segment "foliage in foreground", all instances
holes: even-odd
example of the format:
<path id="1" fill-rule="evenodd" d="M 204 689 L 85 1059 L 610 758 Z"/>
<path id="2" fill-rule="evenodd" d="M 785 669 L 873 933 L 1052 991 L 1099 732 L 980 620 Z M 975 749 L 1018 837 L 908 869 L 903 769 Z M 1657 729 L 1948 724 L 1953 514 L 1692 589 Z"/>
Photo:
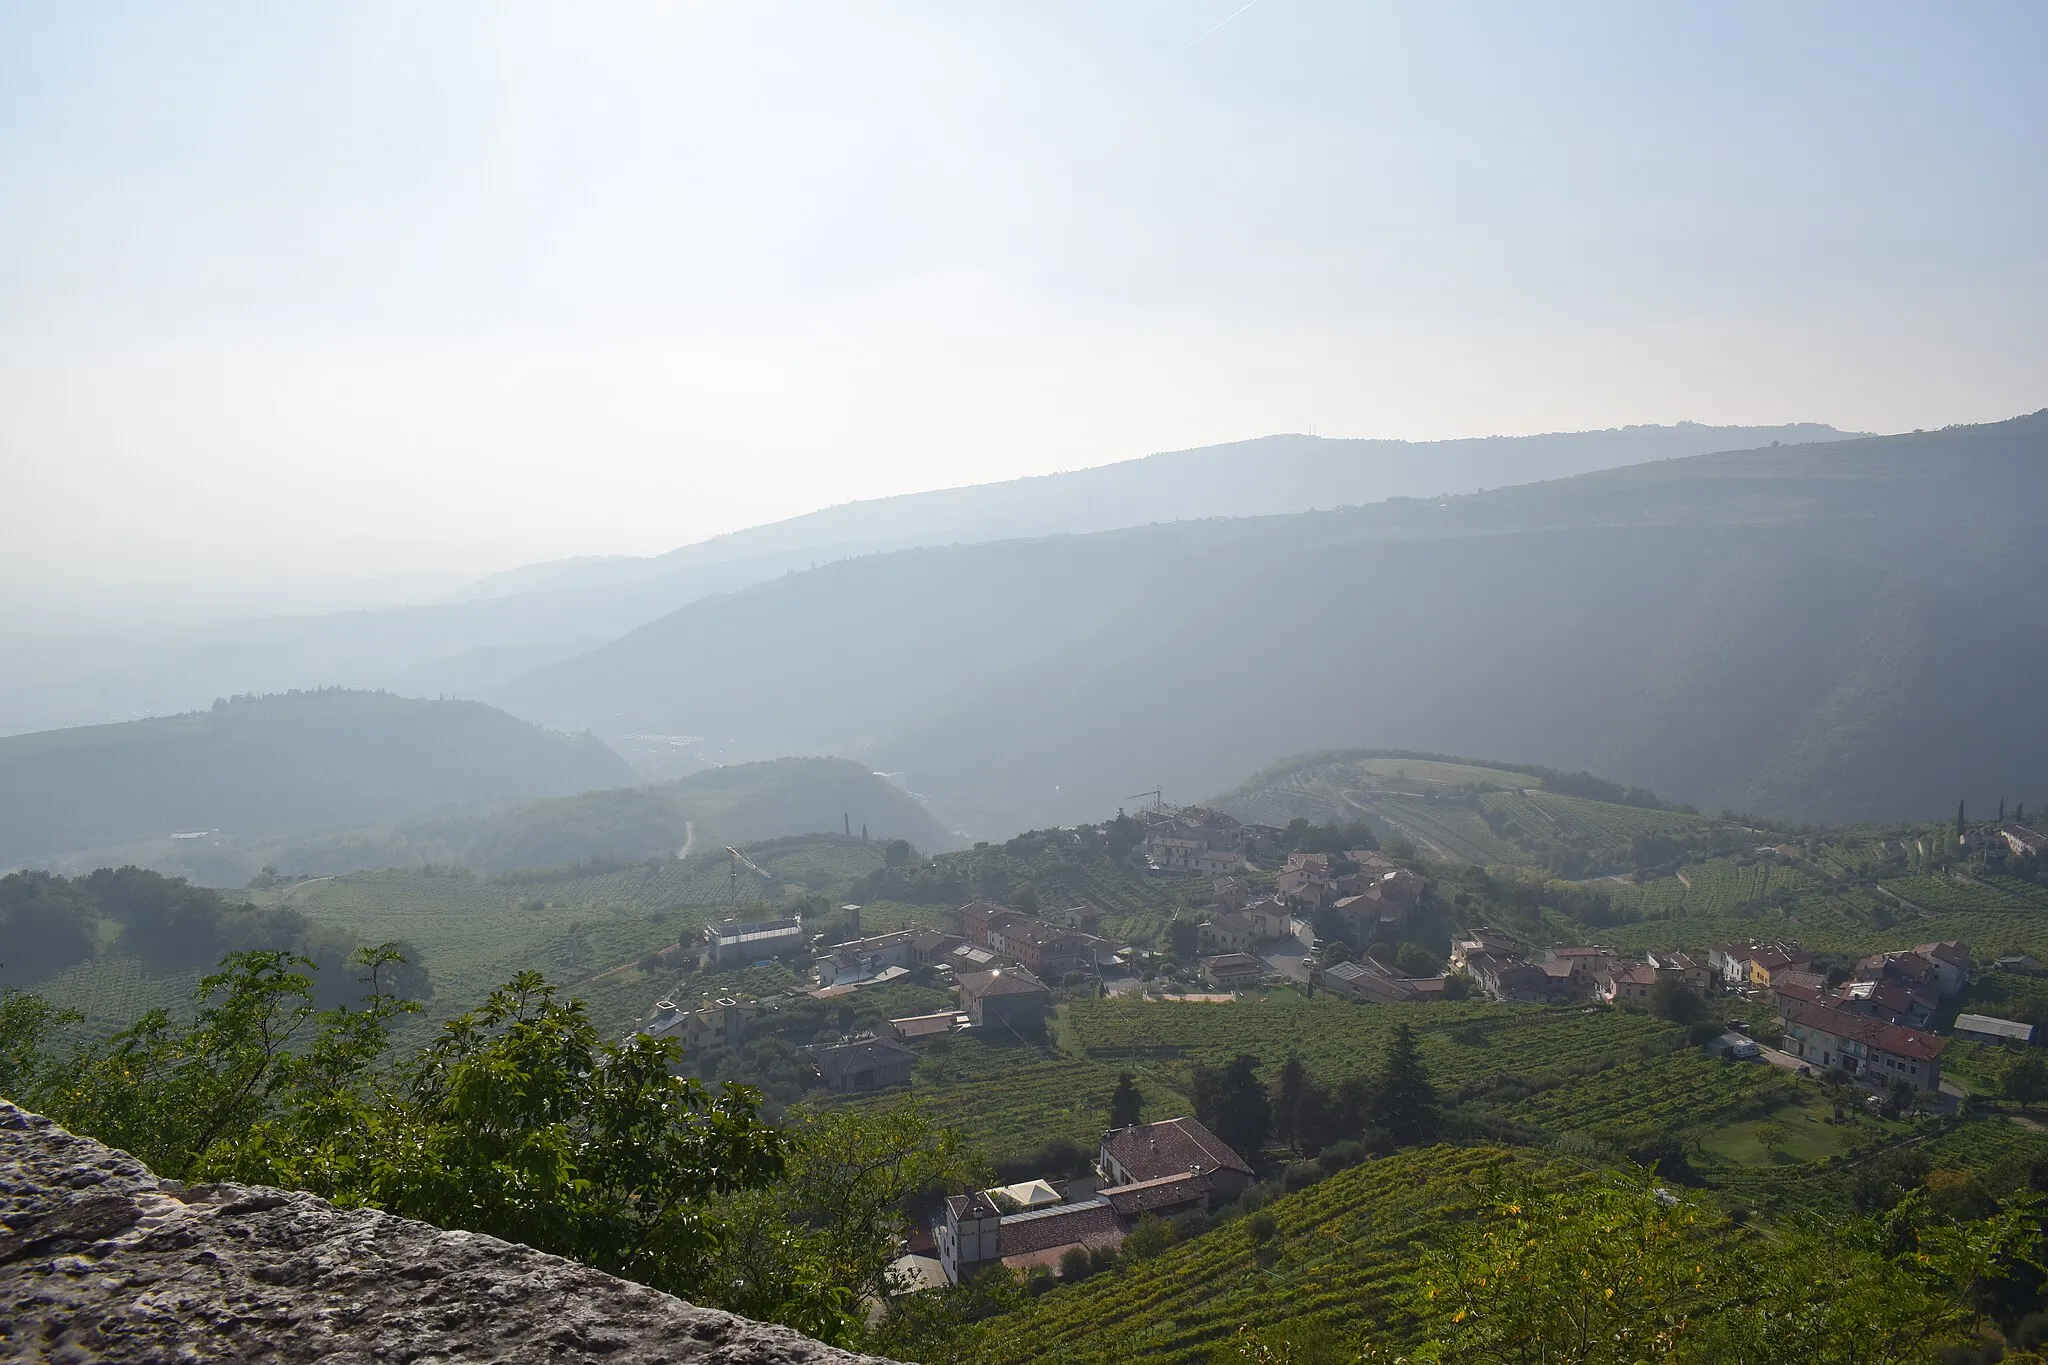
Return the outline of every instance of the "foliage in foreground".
<path id="1" fill-rule="evenodd" d="M 2004 1282 L 2037 1274 L 2042 1230 L 2038 1196 L 2024 1196 L 1986 1218 L 1957 1222 L 1932 1216 L 1910 1198 L 1883 1221 L 1857 1220 L 1839 1227 L 1768 1234 L 1740 1229 L 1643 1178 L 1609 1178 L 1563 1190 L 1520 1184 L 1495 1190 L 1479 1217 L 1424 1256 L 1416 1294 L 1423 1312 L 1422 1343 L 1404 1354 L 1382 1341 L 1351 1344 L 1312 1323 L 1245 1331 L 1236 1346 L 1243 1358 L 1266 1365 L 1308 1365 L 1312 1362 L 1582 1362 L 1586 1365 L 1629 1365 L 1644 1361 L 1727 1362 L 1731 1365 L 1885 1365 L 1933 1359 L 1942 1347 L 1961 1348 L 1979 1340 L 1985 1307 Z"/>
<path id="2" fill-rule="evenodd" d="M 966 1178 L 958 1143 L 911 1109 L 796 1117 L 786 1130 L 765 1123 L 756 1092 L 676 1075 L 682 1055 L 671 1039 L 600 1040 L 580 1001 L 561 1002 L 539 974 L 523 972 L 409 1059 L 386 1063 L 391 1022 L 416 1008 L 379 988 L 396 955 L 388 948 L 361 953 L 365 1003 L 317 1010 L 305 960 L 277 950 L 236 954 L 200 984 L 197 1016 L 183 1027 L 158 1010 L 115 1037 L 60 1057 L 49 1044 L 66 1017 L 32 995 L 0 998 L 0 1089 L 72 1129 L 133 1153 L 161 1175 L 182 1180 L 234 1180 L 308 1190 L 333 1200 L 522 1242 L 679 1295 L 791 1325 L 832 1342 L 853 1342 L 863 1332 L 862 1298 L 880 1292 L 901 1229 L 901 1206 L 912 1193 Z"/>

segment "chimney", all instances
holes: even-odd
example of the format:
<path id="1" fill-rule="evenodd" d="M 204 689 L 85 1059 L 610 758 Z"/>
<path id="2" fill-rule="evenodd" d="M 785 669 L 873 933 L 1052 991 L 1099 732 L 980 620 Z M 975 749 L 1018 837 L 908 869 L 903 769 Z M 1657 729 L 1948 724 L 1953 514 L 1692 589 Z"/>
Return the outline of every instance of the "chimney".
<path id="1" fill-rule="evenodd" d="M 862 936 L 861 906 L 856 904 L 847 904 L 842 907 L 845 919 L 846 926 L 850 934 L 857 939 Z"/>

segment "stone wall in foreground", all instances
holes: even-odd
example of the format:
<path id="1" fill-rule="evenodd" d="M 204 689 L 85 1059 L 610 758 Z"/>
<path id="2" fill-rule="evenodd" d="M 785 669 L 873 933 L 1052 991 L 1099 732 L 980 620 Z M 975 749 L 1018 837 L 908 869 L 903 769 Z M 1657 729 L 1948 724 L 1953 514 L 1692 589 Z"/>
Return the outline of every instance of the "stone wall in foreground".
<path id="1" fill-rule="evenodd" d="M 0 1100 L 0 1360 L 64 1362 L 248 1361 L 399 1365 L 415 1362 L 714 1362 L 720 1365 L 849 1365 L 873 1359 L 838 1351 L 791 1331 L 703 1308 L 531 1248 L 364 1210 L 343 1210 L 309 1194 L 230 1184 L 186 1187 L 157 1179 L 138 1161 Z"/>

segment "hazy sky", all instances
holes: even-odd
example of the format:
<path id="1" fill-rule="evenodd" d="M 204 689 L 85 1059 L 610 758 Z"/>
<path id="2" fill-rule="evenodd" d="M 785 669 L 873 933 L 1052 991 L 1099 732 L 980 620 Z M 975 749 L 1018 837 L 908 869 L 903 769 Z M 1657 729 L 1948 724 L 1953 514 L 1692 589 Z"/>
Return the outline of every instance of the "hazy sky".
<path id="1" fill-rule="evenodd" d="M 649 551 L 835 501 L 1080 465 L 1280 430 L 1419 438 L 1670 421 L 1821 421 L 1881 431 L 2008 416 L 2048 402 L 2048 4 L 1369 4 L 1223 0 L 1007 4 L 75 4 L 0 4 L 0 571 L 31 592 L 63 575 L 118 579 L 185 562 L 160 542 L 233 547 L 244 572 L 284 576 L 334 562 L 481 567 L 576 552 Z"/>

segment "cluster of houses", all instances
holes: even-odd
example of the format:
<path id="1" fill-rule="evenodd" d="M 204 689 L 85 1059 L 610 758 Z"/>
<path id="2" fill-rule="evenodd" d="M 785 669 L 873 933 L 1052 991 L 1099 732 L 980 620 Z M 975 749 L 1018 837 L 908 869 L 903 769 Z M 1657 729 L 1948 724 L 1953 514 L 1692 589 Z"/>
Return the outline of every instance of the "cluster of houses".
<path id="1" fill-rule="evenodd" d="M 1358 946 L 1393 939 L 1418 910 L 1428 886 L 1427 880 L 1370 850 L 1351 850 L 1334 859 L 1330 854 L 1290 853 L 1277 879 L 1277 899 L 1298 919 L 1314 919 L 1326 911 L 1335 911 L 1342 938 Z M 1341 862 L 1352 869 L 1336 871 Z"/>
<path id="2" fill-rule="evenodd" d="M 1246 868 L 1251 832 L 1237 820 L 1221 812 L 1198 807 L 1162 808 L 1139 813 L 1145 829 L 1139 849 L 1148 868 L 1161 872 L 1227 875 Z"/>
<path id="3" fill-rule="evenodd" d="M 1963 991 L 1972 972 L 1968 944 L 1950 940 L 1873 955 L 1855 964 L 1850 980 L 1834 982 L 1814 970 L 1814 954 L 1793 944 L 1747 943 L 1715 947 L 1702 956 L 1654 950 L 1636 961 L 1600 947 L 1552 947 L 1528 959 L 1508 936 L 1480 928 L 1454 940 L 1452 962 L 1481 991 L 1495 1000 L 1558 1003 L 1581 999 L 1647 1002 L 1659 981 L 1669 979 L 1706 997 L 1722 991 L 1769 998 L 1776 1007 L 1787 1053 L 1813 1066 L 1881 1086 L 1899 1079 L 1926 1093 L 1940 1088 L 1940 1056 L 1950 1041 L 1929 1031 L 1942 999 Z M 2029 1025 L 1980 1015 L 1961 1015 L 1955 1028 L 1958 1035 L 1991 1041 L 2031 1042 L 2035 1033 Z M 1415 998 L 1390 996 L 1383 985 L 1377 998 Z"/>
<path id="4" fill-rule="evenodd" d="M 1093 1176 L 1071 1181 L 1032 1180 L 948 1198 L 935 1236 L 938 1264 L 946 1281 L 957 1285 L 996 1263 L 1020 1272 L 1055 1267 L 1070 1251 L 1113 1252 L 1139 1218 L 1215 1209 L 1235 1200 L 1254 1179 L 1246 1160 L 1193 1118 L 1177 1118 L 1111 1130 L 1100 1139 Z"/>
<path id="5" fill-rule="evenodd" d="M 1646 1001 L 1661 972 L 1673 972 L 1689 986 L 1705 989 L 1705 970 L 1684 954 L 1653 954 L 1643 961 L 1629 960 L 1605 948 L 1569 946 L 1544 948 L 1533 961 L 1526 958 L 1517 942 L 1506 935 L 1484 927 L 1460 933 L 1453 939 L 1451 959 L 1453 968 L 1463 973 L 1477 990 L 1497 1002 L 1560 1003 L 1596 998 L 1608 1001 Z"/>
<path id="6" fill-rule="evenodd" d="M 1775 1000 L 1787 1053 L 1831 1071 L 1881 1086 L 1902 1080 L 1920 1092 L 1936 1092 L 1940 1083 L 1940 1057 L 1950 1041 L 1928 1031 L 1942 998 L 1960 993 L 1968 983 L 1972 961 L 1967 944 L 1949 940 L 1870 956 L 1857 963 L 1852 979 L 1830 988 L 1826 978 L 1810 970 L 1811 955 L 1780 945 L 1766 956 L 1750 954 L 1742 977 L 1749 987 L 1768 989 Z M 1729 958 L 1743 955 L 1718 949 Z"/>

